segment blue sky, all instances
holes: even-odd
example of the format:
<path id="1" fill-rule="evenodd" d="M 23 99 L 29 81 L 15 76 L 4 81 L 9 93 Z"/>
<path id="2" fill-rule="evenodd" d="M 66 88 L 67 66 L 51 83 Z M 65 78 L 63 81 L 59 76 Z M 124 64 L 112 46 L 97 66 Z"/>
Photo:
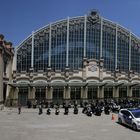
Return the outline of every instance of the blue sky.
<path id="1" fill-rule="evenodd" d="M 22 42 L 25 38 L 31 34 L 31 32 L 36 30 L 52 22 L 69 17 L 81 16 L 86 14 L 92 9 L 98 9 L 98 10 L 103 17 L 118 23 L 125 27 L 135 34 L 139 37 L 140 37 L 140 0 L 0 0 L 0 33 L 4 34 L 6 40 L 13 42 L 13 45 L 16 46 Z"/>

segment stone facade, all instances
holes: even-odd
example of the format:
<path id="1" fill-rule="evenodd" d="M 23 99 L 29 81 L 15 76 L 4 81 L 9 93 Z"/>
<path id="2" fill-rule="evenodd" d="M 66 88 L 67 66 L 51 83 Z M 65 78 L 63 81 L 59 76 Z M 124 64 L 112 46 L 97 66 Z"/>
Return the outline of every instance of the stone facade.
<path id="1" fill-rule="evenodd" d="M 21 94 L 25 94 L 25 92 L 27 92 L 27 96 L 24 102 L 30 101 L 33 103 L 37 100 L 38 100 L 37 96 L 39 96 L 35 93 L 39 92 L 40 96 L 44 91 L 44 96 L 42 100 L 44 100 L 48 102 L 58 102 L 62 103 L 62 102 L 67 100 L 70 101 L 79 101 L 77 102 L 83 101 L 99 99 L 117 98 L 131 98 L 132 96 L 132 90 L 135 86 L 139 88 L 140 84 L 139 79 L 140 79 L 140 75 L 139 75 L 135 73 L 135 74 L 130 71 L 129 74 L 123 72 L 119 72 L 117 69 L 115 72 L 106 71 L 103 66 L 104 61 L 103 60 L 103 59 L 98 60 L 92 59 L 89 60 L 85 58 L 83 60 L 83 66 L 84 66 L 82 70 L 70 72 L 68 68 L 63 72 L 58 71 L 54 72 L 50 69 L 47 73 L 42 72 L 38 73 L 33 72 L 33 70 L 30 70 L 30 73 L 23 72 L 19 74 L 15 71 L 13 74 L 13 79 L 14 83 L 10 83 L 11 89 L 10 87 L 10 91 L 11 97 L 10 98 L 12 101 L 13 105 L 17 105 L 19 101 L 22 101 L 19 96 L 21 96 Z M 93 98 L 88 97 L 89 92 L 87 91 L 91 88 L 95 88 L 96 89 L 95 93 L 97 97 Z M 57 89 L 61 89 L 62 97 L 55 98 L 54 96 L 56 96 L 54 92 L 56 89 L 56 94 L 58 94 L 59 90 Z M 80 94 L 78 99 L 77 97 L 73 98 L 72 97 L 73 92 L 78 93 L 78 89 L 80 90 Z M 127 93 L 123 96 L 123 90 L 121 94 L 120 88 L 126 88 L 125 92 Z M 19 89 L 27 89 L 24 93 Z M 108 90 L 111 89 L 109 94 Z M 76 91 L 71 91 L 74 90 Z"/>
<path id="2" fill-rule="evenodd" d="M 12 44 L 11 42 L 7 42 L 4 40 L 4 36 L 2 35 L 0 35 L 0 104 L 4 103 L 4 102 L 9 95 L 8 92 L 9 94 L 10 87 L 8 86 L 8 82 L 11 82 L 12 78 L 12 65 L 14 53 L 13 51 Z"/>

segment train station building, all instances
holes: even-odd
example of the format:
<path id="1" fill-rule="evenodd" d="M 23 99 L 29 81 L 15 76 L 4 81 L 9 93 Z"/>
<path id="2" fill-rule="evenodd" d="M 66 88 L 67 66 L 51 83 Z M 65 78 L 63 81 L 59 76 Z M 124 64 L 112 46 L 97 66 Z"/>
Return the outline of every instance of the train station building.
<path id="1" fill-rule="evenodd" d="M 15 52 L 13 60 L 13 64 L 9 62 L 9 65 L 12 64 L 11 77 L 7 83 L 6 95 L 3 99 L 7 105 L 16 105 L 20 102 L 22 105 L 26 105 L 29 100 L 32 104 L 36 101 L 39 102 L 48 102 L 61 103 L 65 101 L 77 101 L 78 103 L 82 101 L 92 101 L 98 99 L 140 98 L 140 40 L 130 31 L 120 25 L 102 17 L 97 11 L 93 10 L 88 13 L 87 15 L 78 17 L 68 18 L 52 23 L 32 32 L 20 45 L 15 48 Z M 0 54 L 2 52 L 0 47 Z"/>

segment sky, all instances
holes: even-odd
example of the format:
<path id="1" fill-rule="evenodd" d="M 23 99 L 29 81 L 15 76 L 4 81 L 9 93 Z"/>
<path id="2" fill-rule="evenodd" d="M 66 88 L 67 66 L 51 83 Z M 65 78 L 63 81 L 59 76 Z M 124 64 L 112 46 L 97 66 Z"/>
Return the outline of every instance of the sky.
<path id="1" fill-rule="evenodd" d="M 25 39 L 34 31 L 38 30 L 40 28 L 58 20 L 64 19 L 68 17 L 84 16 L 86 14 L 91 10 L 93 9 L 97 9 L 102 17 L 103 17 L 119 24 L 123 26 L 139 37 L 140 37 L 140 0 L 0 0 L 0 34 L 2 34 L 5 36 L 5 40 L 10 41 L 12 42 L 14 47 L 18 46 L 21 42 Z"/>

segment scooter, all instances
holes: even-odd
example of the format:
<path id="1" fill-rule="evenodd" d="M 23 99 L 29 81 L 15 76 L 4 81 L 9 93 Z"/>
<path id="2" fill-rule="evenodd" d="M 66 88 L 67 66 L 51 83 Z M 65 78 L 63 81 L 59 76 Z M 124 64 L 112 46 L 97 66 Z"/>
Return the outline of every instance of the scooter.
<path id="1" fill-rule="evenodd" d="M 58 108 L 56 108 L 55 113 L 55 115 L 59 115 L 60 112 Z"/>
<path id="2" fill-rule="evenodd" d="M 95 110 L 95 115 L 97 116 L 101 116 L 102 109 L 101 111 L 100 107 L 96 107 Z"/>
<path id="3" fill-rule="evenodd" d="M 92 115 L 92 111 L 90 107 L 88 107 L 87 110 L 86 115 L 91 117 Z"/>
<path id="4" fill-rule="evenodd" d="M 107 106 L 105 106 L 104 111 L 105 114 L 108 115 L 110 114 L 110 108 Z"/>
<path id="5" fill-rule="evenodd" d="M 48 108 L 46 114 L 49 115 L 51 114 L 51 110 L 52 109 Z"/>
<path id="6" fill-rule="evenodd" d="M 65 107 L 64 115 L 68 115 L 69 111 L 69 108 L 67 107 Z"/>
<path id="7" fill-rule="evenodd" d="M 76 107 L 74 107 L 74 112 L 72 113 L 77 114 L 78 114 L 78 108 Z"/>

